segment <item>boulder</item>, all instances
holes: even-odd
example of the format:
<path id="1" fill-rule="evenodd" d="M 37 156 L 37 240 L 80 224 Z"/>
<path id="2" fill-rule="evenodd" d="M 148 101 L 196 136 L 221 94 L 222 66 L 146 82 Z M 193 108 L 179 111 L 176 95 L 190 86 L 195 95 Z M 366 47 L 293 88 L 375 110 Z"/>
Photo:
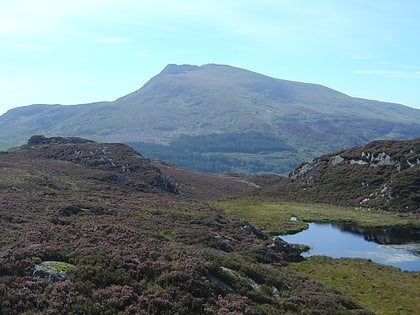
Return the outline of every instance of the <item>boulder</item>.
<path id="1" fill-rule="evenodd" d="M 48 280 L 48 282 L 54 282 L 61 281 L 66 279 L 66 275 L 69 270 L 75 267 L 74 265 L 65 262 L 57 261 L 45 261 L 36 266 L 33 274 L 34 277 L 44 278 Z"/>
<path id="2" fill-rule="evenodd" d="M 254 235 L 258 238 L 264 240 L 266 240 L 268 237 L 260 230 L 254 226 L 248 223 L 249 222 L 244 222 L 241 226 L 241 228 L 249 233 L 253 234 Z"/>

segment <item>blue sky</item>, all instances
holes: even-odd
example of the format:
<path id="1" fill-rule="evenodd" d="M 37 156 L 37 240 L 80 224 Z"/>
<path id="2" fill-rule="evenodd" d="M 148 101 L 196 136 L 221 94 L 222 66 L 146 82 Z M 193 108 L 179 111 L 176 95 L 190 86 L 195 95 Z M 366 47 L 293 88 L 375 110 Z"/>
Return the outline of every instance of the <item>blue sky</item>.
<path id="1" fill-rule="evenodd" d="M 414 0 L 397 1 L 393 0 L 213 0 L 143 0 L 16 0 L 10 1 L 0 0 L 0 114 L 13 107 L 39 103 L 73 104 L 115 99 L 136 90 L 170 63 L 200 65 L 210 63 L 229 64 L 278 78 L 306 82 L 319 83 L 353 96 L 400 103 L 420 109 L 420 1 Z"/>

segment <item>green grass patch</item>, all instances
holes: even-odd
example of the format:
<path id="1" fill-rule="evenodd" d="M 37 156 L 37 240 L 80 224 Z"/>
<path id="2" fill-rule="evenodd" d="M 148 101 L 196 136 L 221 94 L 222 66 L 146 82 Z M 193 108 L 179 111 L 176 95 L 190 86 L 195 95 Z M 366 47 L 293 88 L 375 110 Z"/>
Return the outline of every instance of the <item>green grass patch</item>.
<path id="1" fill-rule="evenodd" d="M 420 222 L 409 214 L 359 208 L 345 207 L 326 204 L 321 204 L 289 202 L 266 202 L 244 201 L 227 201 L 216 204 L 225 210 L 226 213 L 233 215 L 238 215 L 241 219 L 246 220 L 262 229 L 265 232 L 269 234 L 285 234 L 304 229 L 308 226 L 306 222 L 333 222 L 338 223 L 343 222 L 354 223 L 362 227 L 380 227 L 403 226 L 420 226 Z M 289 219 L 293 216 L 299 220 L 295 223 Z"/>
<path id="2" fill-rule="evenodd" d="M 419 289 L 420 287 L 420 272 L 402 272 L 397 268 L 380 265 L 364 259 L 337 259 L 321 256 L 315 256 L 309 258 L 302 262 L 290 264 L 299 272 L 317 280 L 324 284 L 337 290 L 376 314 L 388 315 L 405 314 L 403 315 L 417 314 L 420 309 Z"/>

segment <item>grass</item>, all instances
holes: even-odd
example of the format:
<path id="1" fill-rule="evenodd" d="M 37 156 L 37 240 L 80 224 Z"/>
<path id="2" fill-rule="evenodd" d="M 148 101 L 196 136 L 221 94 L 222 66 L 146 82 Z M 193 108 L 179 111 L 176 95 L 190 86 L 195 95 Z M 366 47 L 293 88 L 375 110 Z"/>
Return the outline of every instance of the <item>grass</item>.
<path id="1" fill-rule="evenodd" d="M 326 285 L 335 289 L 349 297 L 367 309 L 377 314 L 388 315 L 393 315 L 402 314 L 406 315 L 413 314 L 418 314 L 420 307 L 419 291 L 420 285 L 420 272 L 403 272 L 396 268 L 380 265 L 367 260 L 359 259 L 335 259 L 322 256 L 314 256 L 302 262 L 290 264 L 297 271 L 317 280 Z"/>
<path id="2" fill-rule="evenodd" d="M 227 201 L 216 204 L 225 210 L 225 212 L 231 215 L 240 216 L 241 219 L 246 220 L 262 229 L 265 232 L 269 234 L 285 234 L 295 232 L 307 228 L 307 222 L 343 222 L 354 223 L 362 227 L 380 227 L 403 226 L 420 226 L 420 222 L 409 214 L 359 208 L 346 207 L 324 204 L 301 203 L 281 201 L 277 202 L 239 201 Z M 299 220 L 296 222 L 289 220 L 293 216 Z"/>

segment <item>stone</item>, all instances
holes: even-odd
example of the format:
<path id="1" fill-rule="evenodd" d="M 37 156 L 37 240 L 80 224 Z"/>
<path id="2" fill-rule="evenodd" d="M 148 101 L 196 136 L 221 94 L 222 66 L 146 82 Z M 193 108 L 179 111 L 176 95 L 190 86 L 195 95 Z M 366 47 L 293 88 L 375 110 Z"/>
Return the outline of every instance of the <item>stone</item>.
<path id="1" fill-rule="evenodd" d="M 255 227 L 247 222 L 243 222 L 245 223 L 240 227 L 244 230 L 250 233 L 255 235 L 258 238 L 263 240 L 267 239 L 267 236 L 265 234 Z"/>
<path id="2" fill-rule="evenodd" d="M 36 266 L 33 274 L 34 277 L 43 278 L 48 280 L 46 281 L 53 283 L 53 282 L 62 281 L 66 279 L 66 275 L 69 270 L 75 267 L 74 265 L 65 262 L 57 261 L 45 261 Z"/>
<path id="3" fill-rule="evenodd" d="M 329 162 L 332 166 L 342 164 L 346 161 L 345 160 L 342 156 L 338 155 L 336 156 L 331 158 Z"/>
<path id="4" fill-rule="evenodd" d="M 289 174 L 289 178 L 293 179 L 291 180 L 296 180 L 301 178 L 305 176 L 311 172 L 312 172 L 316 169 L 317 165 L 318 167 L 319 161 L 315 159 L 311 161 L 312 162 L 302 164 L 302 165 L 294 170 Z"/>

